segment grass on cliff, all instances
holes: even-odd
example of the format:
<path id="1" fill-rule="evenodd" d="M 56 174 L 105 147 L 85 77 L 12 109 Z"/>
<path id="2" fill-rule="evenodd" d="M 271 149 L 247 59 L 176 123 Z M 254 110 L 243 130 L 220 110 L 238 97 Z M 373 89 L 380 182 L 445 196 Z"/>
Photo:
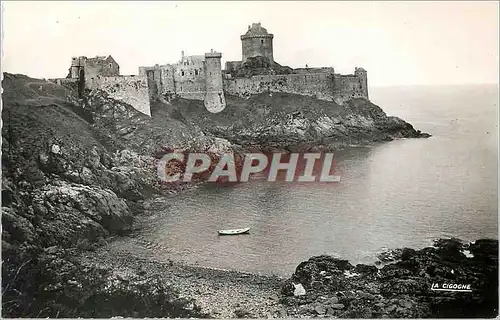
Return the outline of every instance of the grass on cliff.
<path id="1" fill-rule="evenodd" d="M 42 79 L 31 78 L 25 75 L 4 73 L 4 78 L 2 83 L 4 90 L 2 97 L 5 104 L 15 102 L 32 105 L 36 105 L 67 102 L 69 97 L 75 94 L 70 90 L 64 87 Z"/>
<path id="2" fill-rule="evenodd" d="M 2 85 L 4 90 L 3 95 L 3 106 L 2 113 L 3 125 L 2 129 L 4 160 L 17 161 L 10 157 L 14 153 L 29 162 L 38 161 L 38 155 L 42 152 L 48 152 L 53 143 L 66 148 L 68 153 L 81 153 L 95 146 L 112 153 L 116 149 L 106 135 L 93 127 L 93 118 L 91 113 L 78 105 L 75 97 L 72 92 L 64 87 L 44 80 L 30 78 L 24 75 L 16 75 L 5 73 Z M 22 165 L 26 161 L 18 161 L 13 166 Z"/>

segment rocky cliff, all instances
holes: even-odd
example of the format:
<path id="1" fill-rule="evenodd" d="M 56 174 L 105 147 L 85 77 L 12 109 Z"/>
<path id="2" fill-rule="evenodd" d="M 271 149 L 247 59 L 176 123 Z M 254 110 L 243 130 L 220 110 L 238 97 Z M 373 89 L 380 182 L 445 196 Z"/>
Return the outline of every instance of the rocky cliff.
<path id="1" fill-rule="evenodd" d="M 434 246 L 418 250 L 408 248 L 393 250 L 381 255 L 378 267 L 374 265 L 351 265 L 348 261 L 329 256 L 314 257 L 299 264 L 291 278 L 283 285 L 281 302 L 286 306 L 289 316 L 295 317 L 308 316 L 323 316 L 345 318 L 493 318 L 498 316 L 498 241 L 485 239 L 466 244 L 457 239 L 440 239 L 435 242 Z M 434 286 L 469 285 L 470 292 L 434 291 L 430 289 Z M 300 285 L 303 289 L 302 294 L 298 295 L 294 285 Z"/>
<path id="2" fill-rule="evenodd" d="M 2 145 L 2 311 L 4 316 L 14 317 L 137 316 L 204 316 L 190 299 L 179 299 L 175 290 L 153 277 L 145 279 L 140 273 L 132 274 L 113 269 L 83 266 L 74 258 L 79 252 L 92 250 L 105 244 L 110 237 L 123 235 L 134 228 L 134 216 L 142 213 L 144 200 L 151 196 L 177 192 L 193 184 L 160 185 L 156 176 L 156 164 L 160 156 L 168 150 L 207 152 L 216 155 L 226 151 L 239 152 L 246 149 L 263 150 L 328 149 L 390 140 L 395 138 L 424 136 L 403 120 L 387 116 L 380 108 L 364 100 L 354 100 L 343 108 L 333 103 L 289 94 L 264 94 L 247 99 L 229 97 L 227 109 L 217 114 L 210 114 L 199 101 L 176 99 L 168 103 L 157 101 L 152 108 L 152 117 L 147 117 L 123 102 L 115 100 L 98 90 L 94 90 L 82 100 L 77 99 L 74 91 L 50 82 L 21 75 L 4 74 Z"/>
<path id="3" fill-rule="evenodd" d="M 226 96 L 228 107 L 220 113 L 212 114 L 202 109 L 199 102 L 191 100 L 177 99 L 168 104 L 157 102 L 153 109 L 158 110 L 175 110 L 189 123 L 199 126 L 204 133 L 226 139 L 245 148 L 264 150 L 269 149 L 277 149 L 293 151 L 298 150 L 333 150 L 344 147 L 364 145 L 401 138 L 414 138 L 429 137 L 429 135 L 416 130 L 408 123 L 399 118 L 387 116 L 381 108 L 364 99 L 353 99 L 341 107 L 334 102 L 319 100 L 311 97 L 285 93 L 266 93 L 252 96 L 247 99 L 231 96 Z"/>

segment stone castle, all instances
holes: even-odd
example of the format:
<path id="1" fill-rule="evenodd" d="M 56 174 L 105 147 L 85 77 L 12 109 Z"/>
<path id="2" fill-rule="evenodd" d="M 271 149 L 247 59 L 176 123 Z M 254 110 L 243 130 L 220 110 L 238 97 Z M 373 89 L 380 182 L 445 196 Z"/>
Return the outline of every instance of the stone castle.
<path id="1" fill-rule="evenodd" d="M 118 63 L 110 56 L 99 56 L 94 58 L 80 57 L 73 57 L 67 79 L 53 79 L 61 84 L 72 83 L 77 87 L 79 94 L 83 95 L 85 90 L 101 90 L 107 92 L 113 98 L 124 101 L 143 113 L 150 115 L 150 101 L 157 99 L 169 100 L 176 96 L 188 99 L 201 100 L 210 112 L 221 112 L 226 106 L 225 94 L 246 97 L 265 92 L 284 92 L 311 96 L 324 100 L 334 101 L 340 105 L 353 98 L 368 98 L 367 73 L 363 68 L 355 68 L 354 74 L 346 75 L 335 73 L 334 67 L 311 68 L 307 67 L 294 69 L 275 63 L 273 51 L 273 36 L 259 23 L 253 23 L 244 35 L 240 37 L 242 45 L 242 61 L 227 61 L 223 71 L 221 64 L 222 54 L 213 50 L 203 55 L 182 55 L 180 61 L 170 64 L 139 67 L 139 75 L 120 76 Z"/>

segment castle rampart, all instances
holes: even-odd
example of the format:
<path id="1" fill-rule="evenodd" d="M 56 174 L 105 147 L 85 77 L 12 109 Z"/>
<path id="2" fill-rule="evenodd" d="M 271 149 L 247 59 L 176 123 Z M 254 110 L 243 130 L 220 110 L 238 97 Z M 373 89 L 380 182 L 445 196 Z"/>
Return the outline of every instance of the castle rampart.
<path id="1" fill-rule="evenodd" d="M 224 89 L 229 94 L 244 97 L 248 97 L 252 95 L 267 92 L 282 92 L 305 95 L 312 96 L 319 99 L 332 101 L 334 100 L 333 73 L 321 73 L 277 75 L 271 75 L 253 76 L 249 78 L 224 79 Z"/>
<path id="2" fill-rule="evenodd" d="M 273 36 L 259 23 L 254 23 L 249 27 L 247 32 L 240 37 L 242 42 L 242 61 L 227 61 L 225 71 L 221 66 L 221 53 L 212 51 L 203 55 L 186 56 L 183 51 L 180 59 L 177 63 L 144 67 L 139 67 L 139 76 L 119 76 L 119 66 L 111 56 L 98 56 L 94 58 L 78 57 L 72 59 L 67 81 L 63 84 L 77 88 L 80 96 L 85 89 L 105 91 L 112 97 L 130 104 L 139 111 L 150 115 L 149 102 L 160 97 L 168 98 L 177 96 L 188 99 L 203 100 L 206 108 L 212 112 L 218 112 L 226 108 L 225 93 L 242 97 L 267 92 L 284 92 L 315 97 L 319 99 L 333 101 L 340 104 L 354 98 L 368 99 L 367 71 L 362 68 L 355 68 L 354 73 L 349 75 L 336 74 L 333 67 L 312 68 L 308 67 L 295 69 L 280 65 L 274 61 L 273 46 Z"/>

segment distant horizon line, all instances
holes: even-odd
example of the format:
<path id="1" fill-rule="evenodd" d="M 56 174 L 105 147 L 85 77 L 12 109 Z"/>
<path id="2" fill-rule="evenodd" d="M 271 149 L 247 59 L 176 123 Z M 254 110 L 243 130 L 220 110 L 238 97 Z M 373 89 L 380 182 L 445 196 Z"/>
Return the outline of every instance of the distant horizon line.
<path id="1" fill-rule="evenodd" d="M 463 83 L 435 84 L 395 84 L 373 85 L 368 85 L 369 88 L 384 88 L 405 87 L 441 87 L 462 86 L 492 86 L 494 85 L 499 86 L 500 82 L 486 82 L 484 83 Z"/>

